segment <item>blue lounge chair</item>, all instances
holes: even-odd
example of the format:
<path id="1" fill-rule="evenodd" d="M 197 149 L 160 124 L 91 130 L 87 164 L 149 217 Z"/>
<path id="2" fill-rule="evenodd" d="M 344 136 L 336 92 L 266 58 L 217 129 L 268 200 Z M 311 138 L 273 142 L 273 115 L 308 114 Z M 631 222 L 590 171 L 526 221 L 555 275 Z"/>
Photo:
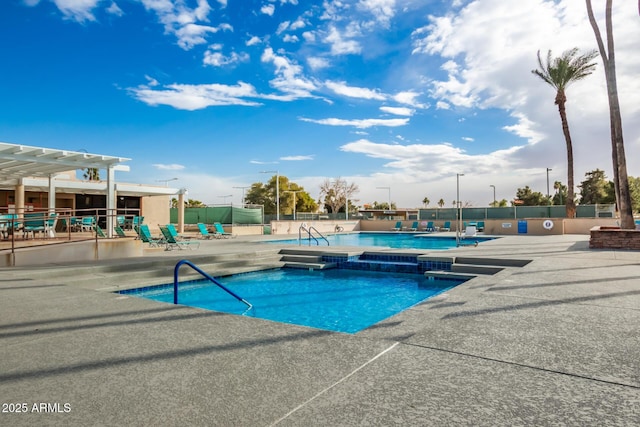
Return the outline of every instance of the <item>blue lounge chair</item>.
<path id="1" fill-rule="evenodd" d="M 185 237 L 179 234 L 177 230 L 173 224 L 166 224 L 166 226 L 165 226 L 174 239 L 180 241 L 185 240 Z"/>
<path id="2" fill-rule="evenodd" d="M 223 227 L 219 222 L 215 222 L 214 225 L 215 231 L 217 236 L 220 237 L 225 238 L 236 237 L 229 233 L 225 232 L 224 228 Z"/>
<path id="3" fill-rule="evenodd" d="M 86 217 L 82 217 L 80 227 L 81 231 L 93 231 L 94 229 L 95 223 L 96 225 L 95 218 L 92 216 L 84 216 Z"/>
<path id="4" fill-rule="evenodd" d="M 439 229 L 442 231 L 450 231 L 451 227 L 451 222 L 446 220 L 442 228 Z"/>
<path id="5" fill-rule="evenodd" d="M 35 239 L 35 233 L 38 232 L 45 233 L 45 225 L 44 214 L 40 213 L 28 213 L 24 214 L 23 237 L 27 239 L 30 232 Z"/>
<path id="6" fill-rule="evenodd" d="M 165 250 L 169 251 L 175 248 L 182 250 L 183 248 L 195 249 L 199 248 L 200 242 L 195 240 L 189 241 L 176 240 L 166 226 L 160 226 L 160 229 L 163 235 L 165 242 Z"/>
<path id="7" fill-rule="evenodd" d="M 215 234 L 210 234 L 205 224 L 201 223 L 198 223 L 197 225 L 200 233 L 200 237 L 203 239 L 209 239 L 216 238 L 219 237 Z"/>
<path id="8" fill-rule="evenodd" d="M 94 227 L 94 229 L 98 237 L 103 238 L 107 238 L 107 236 L 99 225 L 95 224 Z"/>
<path id="9" fill-rule="evenodd" d="M 397 221 L 394 227 L 391 228 L 392 231 L 400 231 L 402 228 L 402 221 Z"/>
<path id="10" fill-rule="evenodd" d="M 478 221 L 477 226 L 477 231 L 482 232 L 484 231 L 485 226 L 485 222 L 483 221 Z"/>
<path id="11" fill-rule="evenodd" d="M 128 237 L 121 226 L 120 225 L 116 225 L 115 227 L 114 225 L 114 230 L 116 233 L 118 237 L 124 238 Z"/>
<path id="12" fill-rule="evenodd" d="M 414 221 L 411 226 L 406 229 L 409 231 L 417 231 L 418 229 L 418 221 Z"/>
<path id="13" fill-rule="evenodd" d="M 157 239 L 152 237 L 149 227 L 145 224 L 144 224 L 137 227 L 138 236 L 144 243 L 148 243 L 150 247 L 157 247 L 161 244 L 164 244 L 164 239 Z"/>
<path id="14" fill-rule="evenodd" d="M 433 221 L 429 221 L 426 226 L 424 230 L 425 231 L 429 232 L 433 232 L 437 230 L 435 226 Z"/>

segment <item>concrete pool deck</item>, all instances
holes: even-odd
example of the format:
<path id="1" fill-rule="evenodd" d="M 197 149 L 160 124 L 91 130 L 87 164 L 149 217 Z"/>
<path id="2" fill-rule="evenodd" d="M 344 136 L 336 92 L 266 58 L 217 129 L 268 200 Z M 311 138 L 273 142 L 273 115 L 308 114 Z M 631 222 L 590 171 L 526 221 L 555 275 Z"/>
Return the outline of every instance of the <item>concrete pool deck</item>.
<path id="1" fill-rule="evenodd" d="M 640 252 L 588 249 L 588 235 L 513 236 L 445 252 L 449 254 L 533 260 L 526 266 L 504 270 L 492 276 L 480 276 L 353 336 L 167 304 L 95 290 L 88 284 L 71 283 L 64 278 L 91 268 L 92 264 L 0 269 L 0 392 L 2 407 L 0 424 L 15 426 L 49 425 L 72 426 L 101 425 L 305 426 L 376 425 L 640 425 Z M 199 251 L 148 252 L 147 259 L 173 257 L 177 260 L 199 253 L 237 253 L 262 250 L 254 237 L 204 242 Z M 114 266 L 137 263 L 139 259 L 110 261 Z M 25 403 L 27 413 L 15 413 L 16 405 Z"/>

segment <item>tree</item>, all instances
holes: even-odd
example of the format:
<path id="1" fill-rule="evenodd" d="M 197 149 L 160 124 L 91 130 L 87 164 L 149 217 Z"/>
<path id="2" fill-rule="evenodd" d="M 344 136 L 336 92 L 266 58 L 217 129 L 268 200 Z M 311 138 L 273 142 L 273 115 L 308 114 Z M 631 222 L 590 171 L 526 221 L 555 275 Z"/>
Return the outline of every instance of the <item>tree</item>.
<path id="1" fill-rule="evenodd" d="M 633 211 L 638 212 L 640 211 L 640 177 L 629 177 L 629 184 L 631 197 L 632 207 Z"/>
<path id="2" fill-rule="evenodd" d="M 508 201 L 505 199 L 503 199 L 499 201 L 491 201 L 489 204 L 490 207 L 505 207 L 508 205 Z"/>
<path id="3" fill-rule="evenodd" d="M 290 193 L 284 191 L 301 191 L 296 194 L 296 211 L 305 212 L 314 212 L 318 209 L 315 201 L 302 187 L 292 182 L 285 176 L 278 176 L 278 185 L 276 185 L 276 176 L 274 174 L 266 184 L 260 182 L 252 184 L 245 195 L 245 203 L 264 206 L 264 212 L 269 215 L 276 214 L 276 187 L 279 191 L 280 212 L 292 212 L 293 208 L 293 198 Z"/>
<path id="4" fill-rule="evenodd" d="M 342 178 L 339 177 L 333 180 L 327 179 L 320 185 L 320 194 L 321 200 L 324 196 L 324 203 L 326 210 L 330 213 L 337 213 L 346 207 L 346 200 L 354 201 L 353 197 L 359 190 L 358 186 L 354 183 L 349 184 Z M 356 206 L 349 203 L 350 206 Z"/>
<path id="5" fill-rule="evenodd" d="M 573 153 L 572 142 L 566 112 L 566 103 L 567 99 L 565 91 L 568 85 L 575 81 L 581 80 L 592 73 L 596 65 L 595 63 L 591 62 L 597 55 L 597 51 L 590 51 L 579 56 L 577 47 L 564 52 L 560 57 L 552 59 L 552 53 L 549 49 L 547 56 L 546 63 L 543 63 L 539 50 L 537 55 L 538 63 L 540 68 L 531 72 L 537 76 L 556 90 L 555 104 L 558 106 L 567 151 L 568 179 L 568 196 L 566 200 L 566 214 L 567 218 L 575 218 L 574 175 Z"/>
<path id="6" fill-rule="evenodd" d="M 529 185 L 524 188 L 517 188 L 516 199 L 522 201 L 521 205 L 528 206 L 536 206 L 549 205 L 549 200 L 546 196 L 539 192 L 533 192 Z"/>
<path id="7" fill-rule="evenodd" d="M 556 193 L 554 195 L 552 199 L 552 205 L 562 205 L 566 203 L 567 197 L 567 186 L 562 184 L 560 181 L 555 181 L 553 187 Z"/>
<path id="8" fill-rule="evenodd" d="M 611 137 L 614 178 L 614 185 L 618 209 L 620 214 L 620 223 L 622 229 L 635 229 L 635 224 L 633 216 L 629 183 L 627 172 L 623 136 L 621 114 L 618 96 L 615 63 L 615 54 L 612 23 L 612 0 L 606 0 L 605 13 L 607 48 L 605 48 L 599 28 L 594 16 L 592 7 L 591 0 L 586 0 L 587 9 L 589 20 L 595 35 L 600 55 L 603 61 L 609 102 L 610 129 Z"/>
<path id="9" fill-rule="evenodd" d="M 391 202 L 391 206 L 389 209 L 389 203 L 387 202 L 382 202 L 380 203 L 376 201 L 375 200 L 371 206 L 371 209 L 376 210 L 395 210 L 396 206 L 395 202 Z"/>
<path id="10" fill-rule="evenodd" d="M 440 208 L 444 208 L 443 207 L 445 204 L 445 202 L 443 198 L 439 199 L 438 203 L 437 203 Z"/>
<path id="11" fill-rule="evenodd" d="M 83 169 L 83 175 L 84 179 L 91 181 L 99 181 L 100 179 L 99 169 L 97 168 L 85 168 L 87 169 Z"/>
<path id="12" fill-rule="evenodd" d="M 613 187 L 613 182 L 607 180 L 604 171 L 597 169 L 596 170 L 585 173 L 586 179 L 577 186 L 581 189 L 581 196 L 579 204 L 583 205 L 588 204 L 600 204 L 615 203 L 615 191 Z"/>
<path id="13" fill-rule="evenodd" d="M 422 201 L 423 204 L 425 208 L 427 208 L 430 201 L 428 197 L 425 196 L 423 200 Z"/>

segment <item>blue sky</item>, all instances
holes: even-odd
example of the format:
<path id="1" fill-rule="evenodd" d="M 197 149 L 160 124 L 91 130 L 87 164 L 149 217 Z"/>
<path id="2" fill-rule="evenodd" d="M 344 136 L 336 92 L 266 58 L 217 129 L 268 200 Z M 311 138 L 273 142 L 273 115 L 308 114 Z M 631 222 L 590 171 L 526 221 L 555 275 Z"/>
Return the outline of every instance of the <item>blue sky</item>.
<path id="1" fill-rule="evenodd" d="M 461 172 L 460 199 L 475 206 L 485 206 L 492 200 L 494 184 L 498 199 L 513 199 L 517 188 L 527 185 L 546 194 L 546 168 L 552 168 L 549 180 L 566 182 L 566 154 L 552 89 L 533 76 L 537 50 L 594 49 L 596 45 L 583 1 L 518 0 L 518 8 L 503 0 L 323 0 L 4 0 L 0 6 L 0 98 L 0 142 L 74 150 L 131 158 L 131 172 L 118 172 L 117 180 L 152 184 L 175 177 L 172 186 L 189 188 L 189 196 L 210 204 L 241 201 L 240 187 L 268 179 L 261 170 L 277 170 L 318 198 L 320 182 L 338 177 L 359 185 L 358 204 L 387 200 L 390 186 L 392 200 L 402 207 L 418 207 L 426 195 L 434 205 L 442 197 L 449 206 L 456 196 L 456 174 Z M 612 176 L 606 91 L 599 58 L 595 74 L 569 88 L 567 109 L 574 142 L 576 184 L 589 171 L 599 167 Z M 640 40 L 640 19 L 635 2 L 617 1 L 614 10 L 617 61 L 629 175 L 640 176 L 640 57 L 636 40 Z M 592 0 L 601 19 L 605 1 Z"/>

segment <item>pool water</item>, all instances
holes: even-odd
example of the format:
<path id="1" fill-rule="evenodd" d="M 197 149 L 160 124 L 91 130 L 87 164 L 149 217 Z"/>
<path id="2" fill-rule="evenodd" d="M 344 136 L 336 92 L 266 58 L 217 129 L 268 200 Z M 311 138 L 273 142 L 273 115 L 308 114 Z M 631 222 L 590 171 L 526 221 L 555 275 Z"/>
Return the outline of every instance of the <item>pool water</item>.
<path id="1" fill-rule="evenodd" d="M 253 305 L 247 312 L 247 306 L 234 298 L 209 281 L 200 281 L 181 284 L 179 288 L 179 304 L 234 314 L 244 314 L 248 316 L 280 322 L 346 333 L 355 333 L 396 314 L 428 298 L 457 286 L 461 281 L 429 279 L 417 274 L 395 274 L 334 269 L 309 271 L 296 269 L 277 269 L 220 278 L 216 280 Z M 173 284 L 165 286 L 124 292 L 159 301 L 173 303 Z"/>
<path id="2" fill-rule="evenodd" d="M 338 234 L 326 236 L 331 246 L 380 246 L 393 248 L 414 249 L 436 249 L 444 250 L 456 247 L 456 241 L 455 237 L 439 237 L 427 234 L 403 233 L 386 233 L 356 233 Z M 475 242 L 481 243 L 488 240 L 492 240 L 492 238 L 478 236 L 461 240 L 461 244 L 475 244 Z M 289 239 L 287 240 L 280 240 L 270 241 L 267 243 L 292 244 L 298 244 L 298 239 Z M 302 245 L 306 247 L 309 243 L 308 239 L 302 239 Z M 326 246 L 326 242 L 319 238 L 319 246 Z M 312 239 L 311 246 L 316 246 L 316 242 Z"/>

